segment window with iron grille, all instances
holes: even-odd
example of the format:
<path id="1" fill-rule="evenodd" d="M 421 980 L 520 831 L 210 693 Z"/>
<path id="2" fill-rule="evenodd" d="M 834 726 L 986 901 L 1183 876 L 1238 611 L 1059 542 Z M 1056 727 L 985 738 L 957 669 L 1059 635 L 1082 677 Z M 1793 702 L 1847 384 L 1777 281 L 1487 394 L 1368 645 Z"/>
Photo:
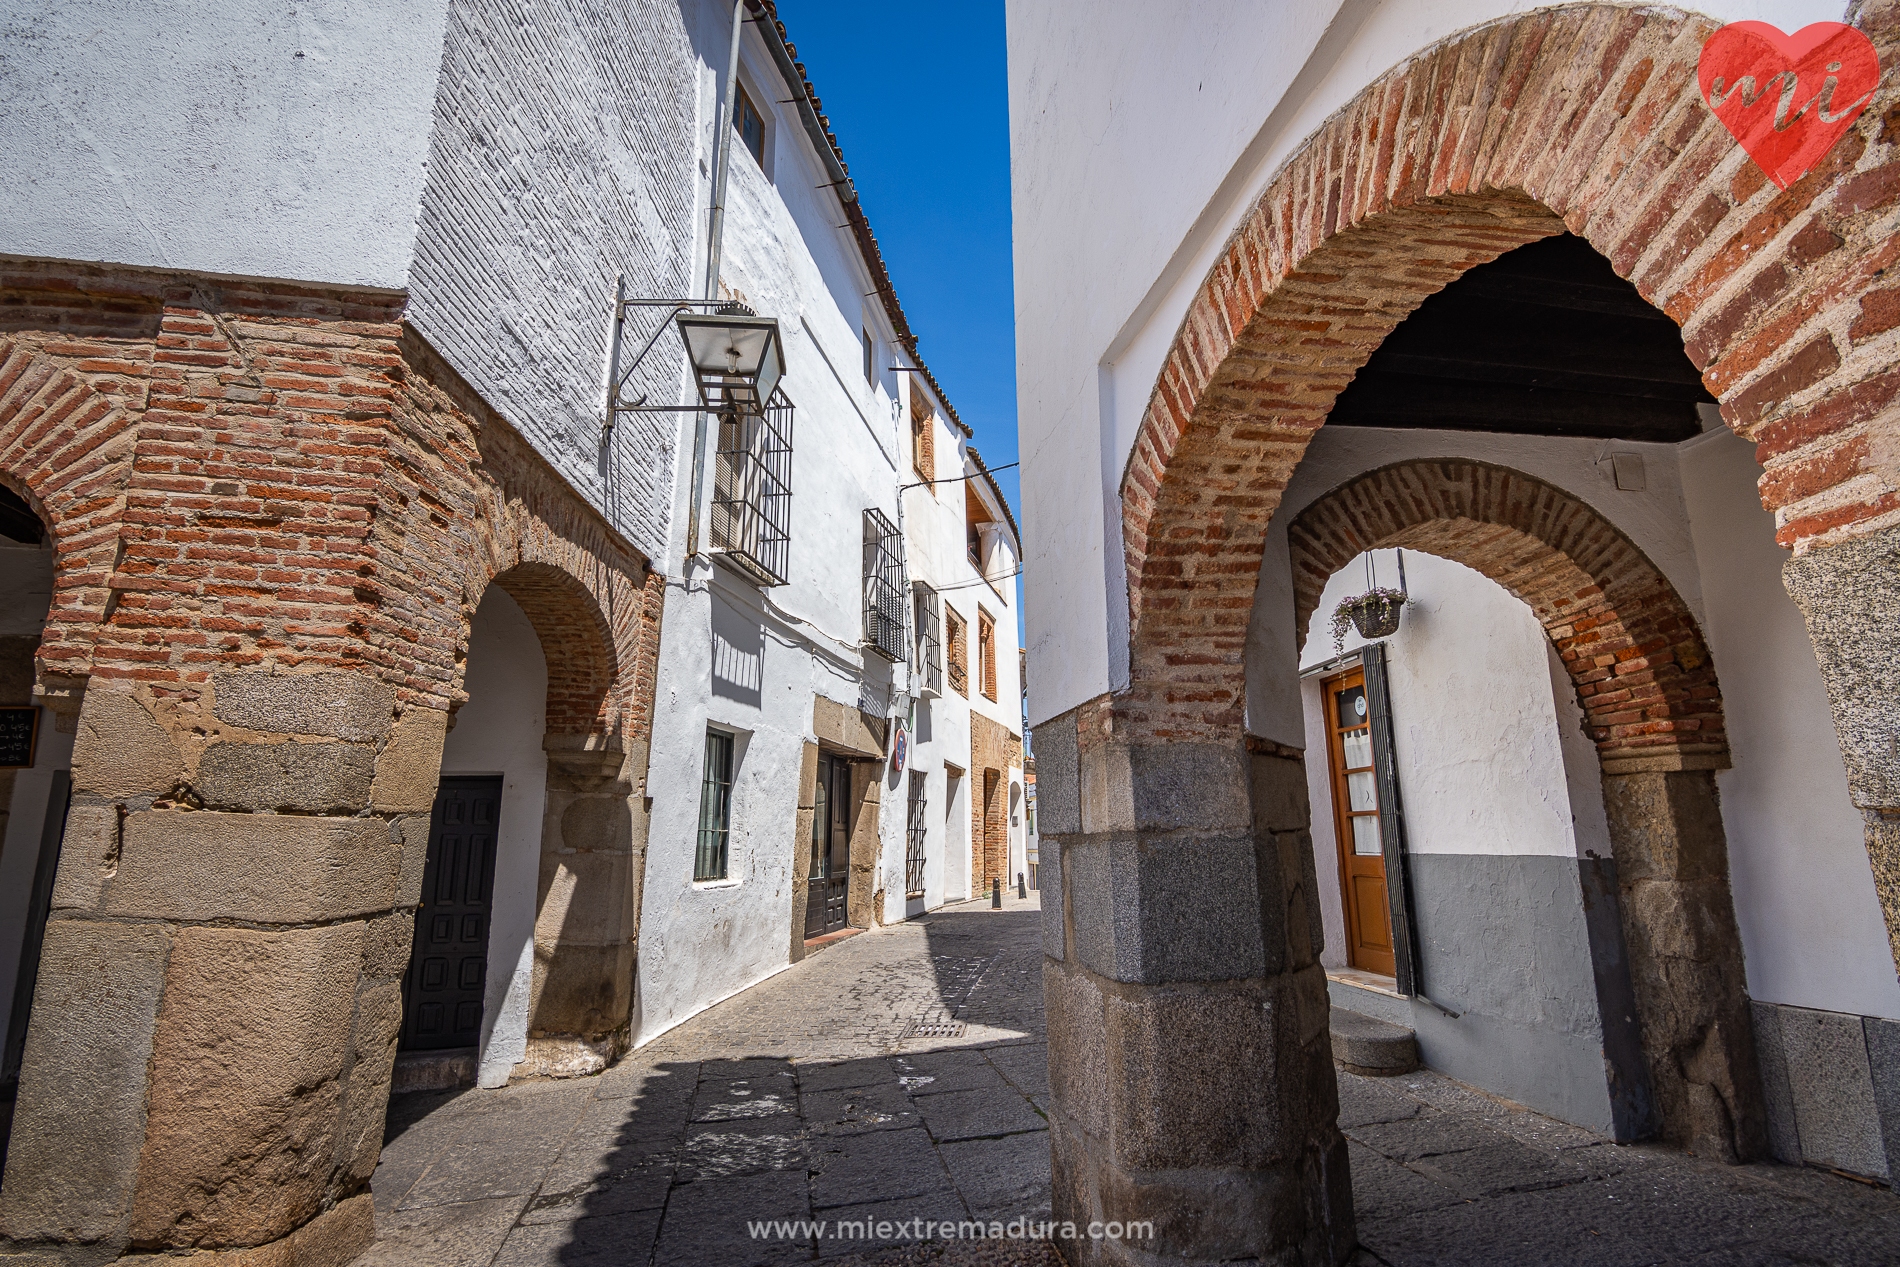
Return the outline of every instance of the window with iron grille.
<path id="1" fill-rule="evenodd" d="M 789 558 L 793 406 L 783 392 L 775 390 L 763 415 L 732 411 L 720 415 L 711 530 L 712 548 L 764 586 L 786 584 Z"/>
<path id="2" fill-rule="evenodd" d="M 710 729 L 707 733 L 694 877 L 696 881 L 725 879 L 727 874 L 730 822 L 732 761 L 734 741 L 732 734 Z"/>
<path id="3" fill-rule="evenodd" d="M 967 645 L 964 620 L 946 604 L 944 611 L 946 624 L 947 674 L 951 686 L 960 695 L 968 696 Z"/>
<path id="4" fill-rule="evenodd" d="M 881 512 L 873 508 L 864 510 L 864 638 L 873 650 L 893 661 L 905 660 L 905 610 L 900 536 L 896 529 Z"/>
<path id="5" fill-rule="evenodd" d="M 915 584 L 915 614 L 914 623 L 917 659 L 925 693 L 940 696 L 943 690 L 941 601 L 935 590 L 921 581 Z"/>
<path id="6" fill-rule="evenodd" d="M 926 775 L 913 771 L 910 777 L 907 824 L 906 897 L 921 897 L 924 892 L 924 864 L 927 823 L 926 810 Z"/>

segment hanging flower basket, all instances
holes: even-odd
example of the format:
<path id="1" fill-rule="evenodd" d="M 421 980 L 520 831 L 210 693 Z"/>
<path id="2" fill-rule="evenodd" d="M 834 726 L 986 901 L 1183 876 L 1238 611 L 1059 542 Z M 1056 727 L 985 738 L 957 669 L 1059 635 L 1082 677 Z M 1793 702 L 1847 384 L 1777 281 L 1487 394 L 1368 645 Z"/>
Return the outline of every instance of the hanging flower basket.
<path id="1" fill-rule="evenodd" d="M 1407 593 L 1395 589 L 1375 587 L 1360 595 L 1344 599 L 1333 612 L 1331 627 L 1336 655 L 1343 653 L 1343 644 L 1349 624 L 1367 641 L 1388 637 L 1398 630 L 1402 607 L 1408 600 Z"/>

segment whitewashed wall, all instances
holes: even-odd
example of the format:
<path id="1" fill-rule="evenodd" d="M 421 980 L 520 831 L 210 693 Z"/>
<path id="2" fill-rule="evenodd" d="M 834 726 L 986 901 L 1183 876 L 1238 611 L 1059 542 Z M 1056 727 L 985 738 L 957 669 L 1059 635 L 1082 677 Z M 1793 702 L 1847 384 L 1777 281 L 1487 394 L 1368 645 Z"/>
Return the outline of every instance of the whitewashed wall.
<path id="1" fill-rule="evenodd" d="M 694 168 L 701 144 L 697 65 L 680 6 L 666 2 L 524 9 L 512 0 L 455 0 L 449 11 L 412 275 L 409 321 L 650 559 L 664 553 L 682 414 L 623 414 L 615 426 L 611 456 L 601 446 L 607 351 L 617 277 L 625 276 L 628 296 L 689 297 L 698 294 L 703 271 Z M 670 405 L 683 401 L 680 342 L 669 334 L 628 384 L 625 395 Z M 629 328 L 628 360 L 665 311 L 648 309 Z"/>
<path id="2" fill-rule="evenodd" d="M 764 167 L 740 145 L 732 149 L 721 284 L 762 314 L 778 317 L 787 353 L 783 389 L 795 406 L 791 545 L 788 584 L 764 591 L 722 566 L 686 557 L 692 430 L 684 423 L 664 571 L 671 577 L 665 605 L 648 786 L 652 797 L 634 1035 L 641 1043 L 786 966 L 793 923 L 792 860 L 809 842 L 795 839 L 804 744 L 813 740 L 813 699 L 820 696 L 881 715 L 905 671 L 863 648 L 863 510 L 874 506 L 896 523 L 900 451 L 886 328 L 861 299 L 872 285 L 842 224 L 841 212 L 795 115 L 779 104 L 788 94 L 756 30 L 747 28 L 740 79 L 768 119 Z M 728 873 L 724 881 L 694 882 L 700 783 L 708 725 L 736 735 Z M 722 92 L 730 8 L 701 4 L 688 9 L 699 122 L 699 205 L 706 205 L 717 95 Z M 890 884 L 888 859 L 902 860 L 903 804 L 886 782 L 879 829 L 887 919 L 903 912 L 902 875 Z M 877 385 L 865 383 L 861 333 L 868 319 L 883 345 Z M 710 492 L 701 507 L 702 526 L 709 522 Z M 710 427 L 705 469 L 714 468 Z"/>
<path id="3" fill-rule="evenodd" d="M 947 620 L 944 626 L 944 680 L 942 696 L 917 703 L 912 767 L 927 773 L 926 909 L 982 895 L 971 892 L 969 795 L 971 766 L 970 717 L 974 711 L 1021 737 L 1020 664 L 1013 638 L 1021 589 L 1015 573 L 1017 548 L 984 481 L 969 481 L 1001 527 L 983 570 L 972 564 L 968 551 L 965 482 L 952 482 L 908 489 L 904 494 L 906 543 L 911 576 L 938 589 L 943 602 L 965 621 L 969 643 L 970 692 L 966 698 L 950 686 L 947 674 Z M 938 412 L 932 421 L 935 479 L 943 480 L 977 471 L 966 455 L 966 439 Z M 976 636 L 978 606 L 995 617 L 998 689 L 995 702 L 982 694 Z M 959 816 L 947 816 L 945 762 L 967 772 L 957 791 Z M 1022 864 L 1024 827 L 1020 810 L 1010 826 L 1011 879 Z M 904 856 L 901 843 L 885 866 L 892 892 L 902 892 Z M 1004 797 L 1021 784 L 1021 766 L 1005 771 Z M 907 431 L 903 467 L 905 484 L 920 480 L 910 462 Z"/>
<path id="4" fill-rule="evenodd" d="M 1748 960 L 1748 994 L 1757 1000 L 1889 1018 L 1900 1017 L 1900 992 L 1865 849 L 1861 817 L 1851 804 L 1828 701 L 1805 625 L 1780 582 L 1780 570 L 1788 555 L 1774 540 L 1774 525 L 1754 496 L 1760 473 L 1753 446 L 1722 429 L 1686 444 L 1681 451 L 1683 482 L 1707 615 L 1705 630 L 1721 685 L 1734 768 L 1717 774 L 1730 853 L 1732 891 Z"/>
<path id="5" fill-rule="evenodd" d="M 1470 456 L 1545 479 L 1591 505 L 1642 549 L 1676 587 L 1705 632 L 1722 689 L 1734 767 L 1717 775 L 1751 998 L 1883 1018 L 1900 1016 L 1900 997 L 1856 813 L 1849 802 L 1831 717 L 1805 628 L 1778 575 L 1785 553 L 1774 543 L 1772 521 L 1759 509 L 1752 447 L 1720 427 L 1680 446 L 1461 433 L 1349 428 L 1322 429 L 1291 484 L 1266 550 L 1249 643 L 1249 728 L 1316 753 L 1311 707 L 1293 684 L 1294 637 L 1284 524 L 1324 492 L 1365 471 L 1410 458 Z M 1574 691 L 1554 672 L 1528 608 L 1473 571 L 1407 551 L 1407 572 L 1420 603 L 1409 607 L 1390 645 L 1397 746 L 1411 849 L 1423 853 L 1482 853 L 1485 841 L 1509 842 L 1502 853 L 1609 856 L 1594 755 L 1578 730 Z M 1364 589 L 1363 566 L 1356 561 L 1334 576 L 1315 613 L 1297 664 L 1313 666 L 1333 655 L 1327 622 L 1340 597 Z M 1647 491 L 1618 490 L 1604 456 L 1625 451 L 1644 455 Z M 1317 840 L 1330 841 L 1331 820 L 1317 762 L 1309 762 Z M 1380 551 L 1380 584 L 1395 582 L 1391 551 Z M 1568 843 L 1560 818 L 1575 815 Z"/>
<path id="6" fill-rule="evenodd" d="M 1083 22 L 1067 7 L 1013 0 L 1007 3 L 1023 526 L 1037 583 L 1028 594 L 1032 725 L 1100 694 L 1126 679 L 1125 597 L 1116 488 L 1168 346 L 1220 248 L 1288 156 L 1329 117 L 1386 70 L 1462 29 L 1541 6 L 1528 0 L 1324 0 L 1298 4 L 1201 3 L 1164 5 L 1118 0 L 1092 6 Z M 1841 19 L 1841 4 L 1827 0 L 1721 0 L 1698 7 L 1722 20 L 1763 19 L 1791 32 L 1811 21 Z"/>
<path id="7" fill-rule="evenodd" d="M 339 0 L 305 0 L 293 5 L 246 0 L 210 4 L 157 0 L 128 5 L 107 0 L 20 0 L 0 23 L 0 152 L 8 155 L 9 178 L 0 189 L 0 253 L 390 289 L 408 285 L 448 0 L 398 0 L 372 5 Z"/>
<path id="8" fill-rule="evenodd" d="M 546 659 L 538 635 L 521 607 L 501 588 L 490 585 L 472 621 L 464 686 L 469 700 L 458 710 L 445 742 L 441 774 L 503 777 L 477 1082 L 484 1087 L 503 1086 L 526 1051 L 546 784 L 546 755 L 542 747 L 547 693 Z"/>

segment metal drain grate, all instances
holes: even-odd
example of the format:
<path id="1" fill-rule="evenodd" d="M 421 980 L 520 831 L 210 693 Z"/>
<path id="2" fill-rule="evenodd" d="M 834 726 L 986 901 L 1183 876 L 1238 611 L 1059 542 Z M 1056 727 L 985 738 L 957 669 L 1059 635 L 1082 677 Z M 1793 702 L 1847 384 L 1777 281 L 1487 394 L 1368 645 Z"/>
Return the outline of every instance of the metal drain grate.
<path id="1" fill-rule="evenodd" d="M 919 1037 L 938 1037 L 955 1038 L 964 1036 L 966 1027 L 964 1022 L 952 1020 L 932 1020 L 913 1023 L 908 1036 Z"/>

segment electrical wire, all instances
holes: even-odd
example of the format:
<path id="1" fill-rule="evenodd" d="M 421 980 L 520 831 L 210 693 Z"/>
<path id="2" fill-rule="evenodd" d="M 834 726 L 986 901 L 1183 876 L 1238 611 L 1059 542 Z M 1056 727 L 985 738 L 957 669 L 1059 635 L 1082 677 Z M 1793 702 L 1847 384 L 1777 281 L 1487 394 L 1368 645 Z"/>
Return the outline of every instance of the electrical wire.
<path id="1" fill-rule="evenodd" d="M 933 486 L 939 484 L 953 482 L 960 482 L 976 478 L 981 475 L 1014 468 L 1020 466 L 1020 461 L 994 467 L 987 467 L 982 471 L 967 475 L 940 479 L 915 482 L 901 486 L 898 491 L 901 492 L 918 487 Z"/>

